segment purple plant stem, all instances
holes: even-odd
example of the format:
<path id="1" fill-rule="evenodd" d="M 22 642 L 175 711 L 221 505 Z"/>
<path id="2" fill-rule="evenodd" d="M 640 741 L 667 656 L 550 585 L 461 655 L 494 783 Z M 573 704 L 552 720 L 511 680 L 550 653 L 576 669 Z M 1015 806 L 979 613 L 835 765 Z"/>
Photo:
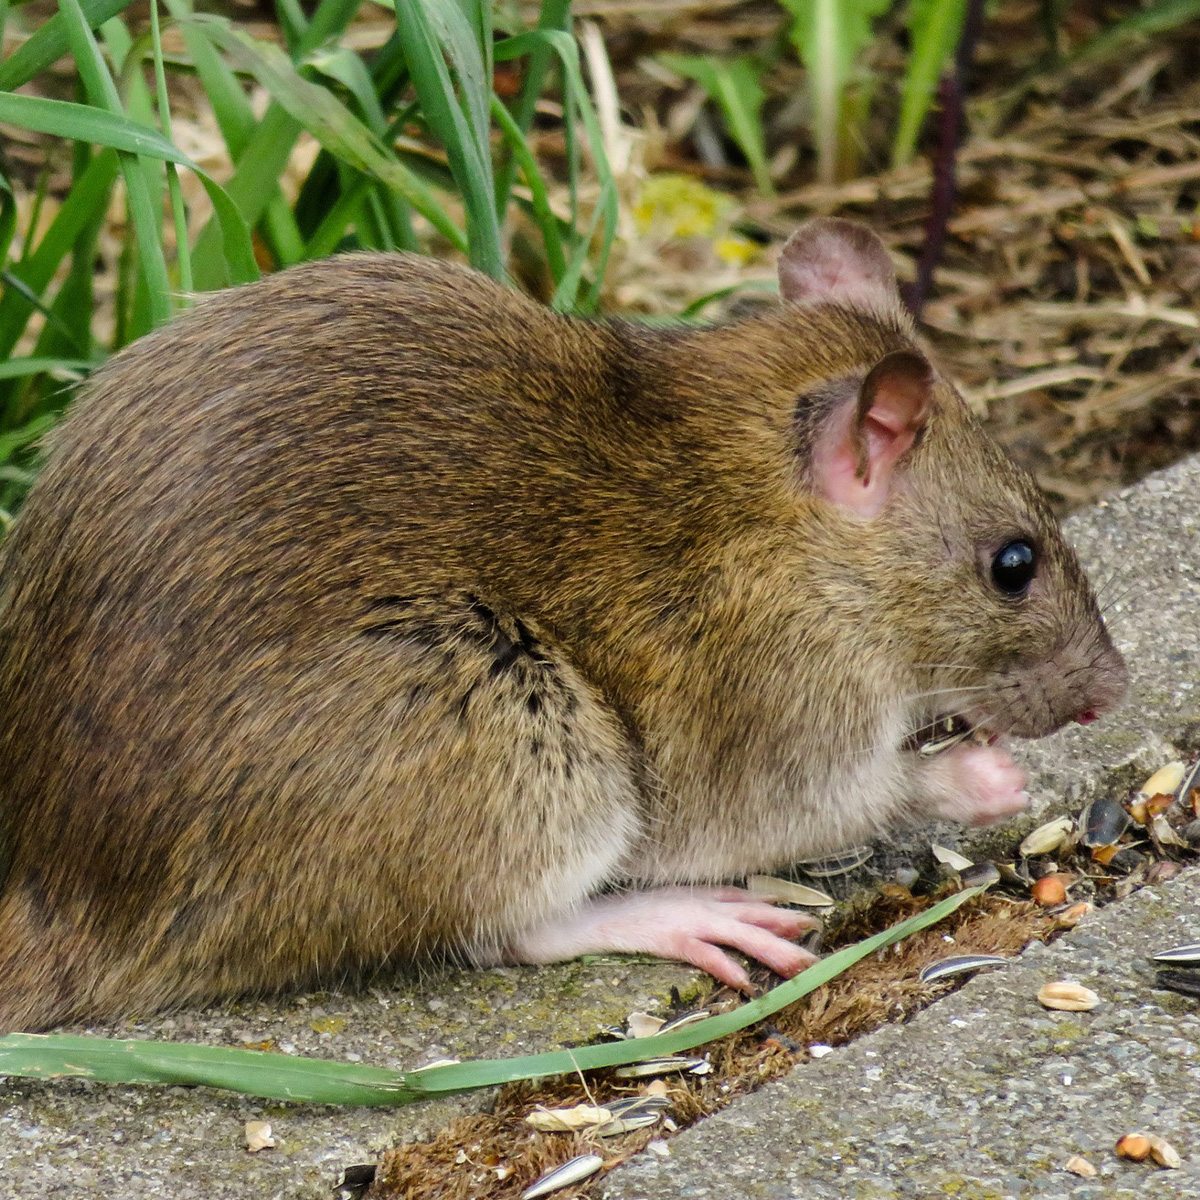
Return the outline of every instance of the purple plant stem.
<path id="1" fill-rule="evenodd" d="M 944 74 L 939 84 L 939 140 L 933 163 L 933 177 L 930 212 L 925 227 L 925 237 L 918 263 L 915 282 L 902 286 L 902 298 L 915 317 L 919 317 L 932 285 L 934 272 L 943 255 L 950 217 L 954 210 L 957 193 L 956 167 L 957 151 L 965 126 L 965 109 L 964 102 L 966 78 L 973 61 L 975 47 L 983 24 L 984 0 L 969 0 L 952 70 Z"/>

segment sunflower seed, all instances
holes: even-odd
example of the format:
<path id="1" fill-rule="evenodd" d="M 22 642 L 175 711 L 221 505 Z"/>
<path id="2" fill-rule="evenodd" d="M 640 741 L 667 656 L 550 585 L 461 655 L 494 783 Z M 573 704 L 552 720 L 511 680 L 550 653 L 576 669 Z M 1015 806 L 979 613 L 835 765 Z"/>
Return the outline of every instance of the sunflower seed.
<path id="1" fill-rule="evenodd" d="M 603 1158 L 595 1154 L 586 1154 L 571 1159 L 560 1166 L 544 1174 L 521 1193 L 521 1200 L 535 1200 L 552 1192 L 582 1181 L 597 1173 L 603 1165 Z"/>
<path id="2" fill-rule="evenodd" d="M 1067 815 L 1039 826 L 1032 831 L 1021 841 L 1018 852 L 1021 857 L 1033 857 L 1052 853 L 1066 843 L 1074 829 L 1074 820 Z"/>
<path id="3" fill-rule="evenodd" d="M 774 902 L 821 908 L 833 907 L 835 900 L 822 892 L 791 881 L 763 875 L 753 875 L 747 879 L 747 890 L 754 896 Z"/>
<path id="4" fill-rule="evenodd" d="M 951 849 L 937 844 L 932 844 L 931 848 L 934 857 L 937 862 L 959 872 L 966 870 L 974 866 L 973 861 Z"/>
<path id="5" fill-rule="evenodd" d="M 706 1010 L 697 1010 L 682 1014 L 663 1025 L 658 1031 L 659 1035 L 664 1035 L 682 1028 L 707 1019 L 712 1015 Z"/>
<path id="6" fill-rule="evenodd" d="M 612 1116 L 611 1120 L 595 1130 L 597 1136 L 606 1137 L 650 1126 L 662 1120 L 665 1110 L 671 1103 L 664 1097 L 642 1096 L 616 1102 L 609 1105 Z"/>
<path id="7" fill-rule="evenodd" d="M 707 1064 L 705 1059 L 679 1056 L 665 1056 L 657 1058 L 648 1059 L 619 1068 L 613 1073 L 619 1078 L 638 1078 L 675 1072 L 694 1071 Z"/>
<path id="8" fill-rule="evenodd" d="M 1189 969 L 1160 969 L 1156 975 L 1156 986 L 1185 995 L 1196 997 L 1200 997 L 1200 972 Z"/>
<path id="9" fill-rule="evenodd" d="M 635 1039 L 653 1036 L 661 1031 L 664 1024 L 664 1018 L 643 1012 L 636 1011 L 629 1014 L 627 1021 L 627 1037 Z"/>
<path id="10" fill-rule="evenodd" d="M 849 873 L 870 859 L 874 850 L 868 846 L 856 846 L 837 855 L 820 858 L 798 860 L 796 864 L 804 873 L 816 878 L 831 878 Z"/>
<path id="11" fill-rule="evenodd" d="M 1052 1009 L 1067 1011 L 1088 1011 L 1098 1006 L 1101 1002 L 1100 997 L 1093 991 L 1077 983 L 1065 981 L 1048 982 L 1040 988 L 1036 997 L 1043 1006 Z"/>
<path id="12" fill-rule="evenodd" d="M 1087 803 L 1079 818 L 1080 840 L 1085 847 L 1094 848 L 1115 844 L 1131 823 L 1131 818 L 1119 802 L 1111 797 L 1097 796 Z"/>
<path id="13" fill-rule="evenodd" d="M 990 968 L 1007 966 L 1011 959 L 1002 956 L 966 954 L 946 957 L 931 963 L 922 969 L 918 976 L 918 980 L 923 983 L 929 983 L 955 975 L 969 973 Z"/>
<path id="14" fill-rule="evenodd" d="M 1173 761 L 1156 770 L 1141 786 L 1138 790 L 1141 795 L 1149 797 L 1161 794 L 1175 794 L 1177 790 L 1184 781 L 1187 771 L 1184 763 L 1179 761 Z"/>
<path id="15" fill-rule="evenodd" d="M 1001 873 L 997 865 L 991 862 L 983 862 L 974 864 L 960 873 L 963 886 L 967 888 L 976 887 L 990 888 L 1001 880 Z"/>
<path id="16" fill-rule="evenodd" d="M 1200 943 L 1192 943 L 1171 948 L 1153 955 L 1151 960 L 1158 963 L 1170 963 L 1182 966 L 1189 965 L 1200 965 Z"/>

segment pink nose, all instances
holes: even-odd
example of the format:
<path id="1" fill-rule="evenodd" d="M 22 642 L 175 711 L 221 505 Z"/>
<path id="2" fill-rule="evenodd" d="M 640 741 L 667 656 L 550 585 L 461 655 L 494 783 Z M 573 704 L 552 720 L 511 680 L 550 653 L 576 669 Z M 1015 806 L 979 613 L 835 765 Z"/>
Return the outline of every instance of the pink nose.
<path id="1" fill-rule="evenodd" d="M 1089 724 L 1097 719 L 1098 713 L 1092 709 L 1086 709 L 1076 715 L 1075 719 L 1078 724 L 1085 725 Z"/>

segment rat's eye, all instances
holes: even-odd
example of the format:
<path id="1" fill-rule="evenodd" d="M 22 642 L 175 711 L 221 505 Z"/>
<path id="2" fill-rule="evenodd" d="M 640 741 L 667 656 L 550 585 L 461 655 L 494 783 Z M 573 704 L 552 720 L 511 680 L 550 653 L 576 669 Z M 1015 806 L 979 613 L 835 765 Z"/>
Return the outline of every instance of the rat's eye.
<path id="1" fill-rule="evenodd" d="M 1034 576 L 1036 568 L 1036 556 L 1033 547 L 1025 541 L 1017 540 L 1007 544 L 1000 549 L 993 559 L 991 569 L 993 581 L 1002 592 L 1010 596 L 1020 596 L 1027 590 Z"/>

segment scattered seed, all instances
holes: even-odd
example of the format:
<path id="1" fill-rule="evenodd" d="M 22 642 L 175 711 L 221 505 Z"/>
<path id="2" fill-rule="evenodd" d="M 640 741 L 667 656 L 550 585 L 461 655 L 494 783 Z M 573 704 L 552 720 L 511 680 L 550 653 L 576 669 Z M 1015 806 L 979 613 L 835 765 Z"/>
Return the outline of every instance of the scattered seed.
<path id="1" fill-rule="evenodd" d="M 709 1066 L 704 1058 L 676 1056 L 665 1056 L 646 1060 L 618 1068 L 614 1073 L 618 1078 L 638 1078 L 678 1072 L 696 1072 L 701 1066 Z"/>
<path id="2" fill-rule="evenodd" d="M 1187 769 L 1184 763 L 1177 761 L 1173 761 L 1156 770 L 1141 786 L 1138 790 L 1139 795 L 1149 797 L 1164 793 L 1174 795 L 1179 788 L 1187 773 Z"/>
<path id="3" fill-rule="evenodd" d="M 245 1122 L 244 1133 L 247 1151 L 251 1153 L 256 1153 L 265 1149 L 275 1148 L 276 1143 L 272 1133 L 271 1126 L 268 1122 L 257 1120 Z"/>
<path id="4" fill-rule="evenodd" d="M 1200 997 L 1200 972 L 1190 969 L 1164 969 L 1158 971 L 1156 975 L 1156 986 L 1185 995 L 1196 997 Z"/>
<path id="5" fill-rule="evenodd" d="M 1131 818 L 1119 802 L 1108 796 L 1097 796 L 1087 803 L 1079 818 L 1080 842 L 1089 849 L 1115 844 L 1131 823 Z"/>
<path id="6" fill-rule="evenodd" d="M 1074 928 L 1085 915 L 1093 910 L 1093 906 L 1087 901 L 1072 905 L 1057 915 L 1056 919 L 1059 925 L 1064 928 Z"/>
<path id="7" fill-rule="evenodd" d="M 586 1154 L 571 1159 L 560 1166 L 542 1175 L 521 1193 L 521 1200 L 533 1200 L 589 1178 L 600 1170 L 604 1161 L 598 1154 Z"/>
<path id="8" fill-rule="evenodd" d="M 936 844 L 932 844 L 931 849 L 934 857 L 937 862 L 959 872 L 966 870 L 974 866 L 974 861 L 949 848 Z"/>
<path id="9" fill-rule="evenodd" d="M 664 1018 L 643 1012 L 636 1011 L 629 1014 L 627 1019 L 626 1032 L 627 1038 L 636 1038 L 649 1037 L 659 1033 L 665 1023 Z"/>
<path id="10" fill-rule="evenodd" d="M 995 863 L 989 862 L 980 862 L 961 872 L 961 878 L 964 888 L 976 887 L 990 888 L 1001 880 L 1001 871 Z"/>
<path id="11" fill-rule="evenodd" d="M 579 1104 L 562 1108 L 549 1109 L 539 1105 L 524 1118 L 526 1123 L 541 1132 L 569 1132 L 602 1126 L 612 1121 L 613 1114 L 610 1108 Z"/>
<path id="12" fill-rule="evenodd" d="M 609 1106 L 612 1116 L 611 1120 L 595 1129 L 595 1134 L 600 1137 L 607 1137 L 649 1126 L 657 1123 L 663 1119 L 664 1111 L 670 1103 L 667 1099 L 653 1096 L 641 1096 L 613 1103 Z"/>
<path id="13" fill-rule="evenodd" d="M 873 854 L 873 849 L 869 846 L 857 846 L 849 849 L 838 855 L 820 858 L 798 860 L 796 864 L 804 873 L 815 878 L 832 878 L 849 873 L 869 860 Z"/>
<path id="14" fill-rule="evenodd" d="M 1200 943 L 1192 943 L 1171 948 L 1152 955 L 1152 961 L 1159 963 L 1170 963 L 1180 965 L 1200 965 Z"/>
<path id="15" fill-rule="evenodd" d="M 1011 959 L 1001 956 L 964 954 L 942 958 L 925 966 L 918 975 L 918 980 L 926 984 L 955 975 L 971 973 L 986 969 L 1007 966 Z"/>
<path id="16" fill-rule="evenodd" d="M 701 1009 L 685 1013 L 666 1022 L 658 1031 L 659 1035 L 664 1035 L 709 1018 L 712 1014 L 706 1010 Z"/>
<path id="17" fill-rule="evenodd" d="M 1055 907 L 1065 902 L 1067 897 L 1067 887 L 1073 880 L 1072 876 L 1061 874 L 1051 874 L 1042 877 L 1035 882 L 1031 889 L 1031 894 L 1035 903 L 1045 908 Z"/>
<path id="18" fill-rule="evenodd" d="M 814 1043 L 808 1047 L 810 1055 L 813 1059 L 819 1059 L 833 1052 L 834 1048 L 828 1044 Z"/>
<path id="19" fill-rule="evenodd" d="M 1050 854 L 1065 844 L 1074 831 L 1075 823 L 1071 817 L 1064 816 L 1039 826 L 1030 832 L 1019 845 L 1018 852 L 1021 857 L 1032 857 Z"/>
<path id="20" fill-rule="evenodd" d="M 1086 1159 L 1078 1155 L 1072 1155 L 1064 1164 L 1063 1169 L 1080 1177 L 1090 1178 L 1098 1175 L 1098 1169 Z"/>
<path id="21" fill-rule="evenodd" d="M 1131 1133 L 1121 1137 L 1116 1144 L 1115 1149 L 1118 1156 L 1135 1161 L 1143 1161 L 1151 1154 L 1151 1145 L 1149 1139 L 1141 1133 Z"/>
<path id="22" fill-rule="evenodd" d="M 832 897 L 818 890 L 790 881 L 766 875 L 753 875 L 747 879 L 747 889 L 752 895 L 773 902 L 820 908 L 831 908 L 835 902 Z"/>
<path id="23" fill-rule="evenodd" d="M 1151 837 L 1158 848 L 1166 846 L 1187 847 L 1188 843 L 1176 833 L 1165 814 L 1161 812 L 1150 817 L 1148 826 Z"/>
<path id="24" fill-rule="evenodd" d="M 1147 1134 L 1146 1138 L 1150 1145 L 1150 1155 L 1158 1166 L 1168 1169 L 1177 1169 L 1181 1167 L 1182 1161 L 1181 1157 L 1171 1144 L 1164 1139 L 1154 1134 Z"/>
<path id="25" fill-rule="evenodd" d="M 1093 991 L 1077 983 L 1066 981 L 1057 981 L 1045 984 L 1038 991 L 1037 998 L 1044 1007 L 1057 1010 L 1070 1011 L 1086 1011 L 1096 1008 L 1101 1002 L 1100 997 Z"/>

